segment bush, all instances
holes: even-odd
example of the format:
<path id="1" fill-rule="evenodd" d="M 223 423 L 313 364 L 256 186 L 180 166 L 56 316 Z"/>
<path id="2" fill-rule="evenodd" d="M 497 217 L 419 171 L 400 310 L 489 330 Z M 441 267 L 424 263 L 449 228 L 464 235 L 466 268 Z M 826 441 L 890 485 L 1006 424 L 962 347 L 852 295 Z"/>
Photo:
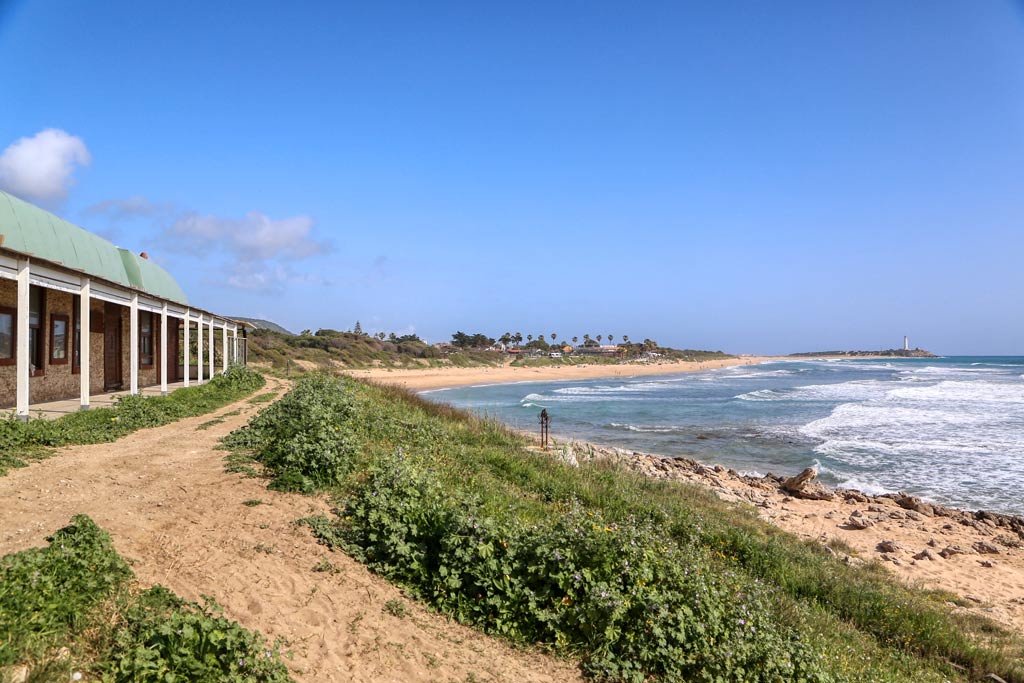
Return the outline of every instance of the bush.
<path id="1" fill-rule="evenodd" d="M 6 473 L 6 467 L 20 467 L 26 464 L 24 459 L 43 456 L 52 448 L 70 445 L 111 442 L 138 429 L 163 425 L 183 418 L 205 414 L 254 392 L 265 384 L 265 379 L 260 373 L 243 366 L 235 366 L 202 385 L 179 389 L 165 397 L 147 397 L 140 395 L 119 395 L 112 407 L 72 413 L 54 420 L 36 419 L 26 423 L 15 419 L 13 415 L 6 419 L 0 419 L 0 476 Z"/>
<path id="2" fill-rule="evenodd" d="M 204 683 L 255 681 L 262 683 L 281 683 L 290 680 L 276 648 L 268 645 L 263 637 L 223 617 L 217 604 L 208 599 L 203 605 L 185 602 L 159 585 L 139 593 L 129 566 L 115 553 L 109 536 L 88 517 L 81 514 L 48 539 L 49 547 L 26 550 L 0 559 L 0 668 L 20 664 L 30 667 L 29 680 L 68 680 L 72 667 L 93 672 L 96 678 L 112 683 L 196 681 Z M 68 648 L 69 657 L 54 656 L 62 648 Z"/>
<path id="3" fill-rule="evenodd" d="M 246 428 L 233 434 L 227 442 L 230 447 L 242 447 L 256 451 L 256 459 L 264 464 L 274 476 L 274 487 L 283 490 L 311 491 L 315 488 L 338 484 L 348 470 L 354 447 L 343 427 L 351 411 L 351 401 L 342 381 L 324 374 L 311 374 L 300 379 L 288 394 L 259 413 Z"/>

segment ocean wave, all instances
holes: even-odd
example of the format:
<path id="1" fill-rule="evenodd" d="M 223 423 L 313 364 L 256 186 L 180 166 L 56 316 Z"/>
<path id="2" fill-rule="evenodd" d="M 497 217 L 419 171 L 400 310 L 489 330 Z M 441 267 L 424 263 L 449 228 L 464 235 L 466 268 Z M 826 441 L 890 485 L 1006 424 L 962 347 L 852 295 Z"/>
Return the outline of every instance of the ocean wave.
<path id="1" fill-rule="evenodd" d="M 899 387 L 887 392 L 890 398 L 917 401 L 971 403 L 973 402 L 1024 404 L 1024 386 L 1018 383 L 979 381 L 944 380 L 927 386 Z"/>
<path id="2" fill-rule="evenodd" d="M 687 428 L 672 426 L 648 425 L 636 425 L 625 423 L 609 423 L 607 427 L 613 429 L 642 433 L 683 433 L 691 430 Z"/>
<path id="3" fill-rule="evenodd" d="M 762 389 L 750 392 L 735 396 L 734 399 L 749 401 L 768 401 L 779 400 L 786 397 L 780 391 L 769 389 Z"/>

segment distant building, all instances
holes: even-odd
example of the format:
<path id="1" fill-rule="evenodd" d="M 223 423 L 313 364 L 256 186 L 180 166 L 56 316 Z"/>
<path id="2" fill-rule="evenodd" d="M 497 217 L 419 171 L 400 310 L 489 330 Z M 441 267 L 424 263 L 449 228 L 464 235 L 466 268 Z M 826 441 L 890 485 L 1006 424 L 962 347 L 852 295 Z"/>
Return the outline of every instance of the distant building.
<path id="1" fill-rule="evenodd" d="M 190 306 L 186 296 L 174 278 L 144 253 L 137 255 L 33 205 L 0 190 L 0 408 L 14 407 L 19 419 L 28 419 L 30 403 L 81 397 L 80 409 L 88 409 L 91 394 L 126 389 L 134 395 L 141 387 L 159 384 L 165 394 L 169 382 L 207 379 L 236 363 L 246 363 L 245 323 Z M 197 358 L 190 356 L 198 339 Z"/>

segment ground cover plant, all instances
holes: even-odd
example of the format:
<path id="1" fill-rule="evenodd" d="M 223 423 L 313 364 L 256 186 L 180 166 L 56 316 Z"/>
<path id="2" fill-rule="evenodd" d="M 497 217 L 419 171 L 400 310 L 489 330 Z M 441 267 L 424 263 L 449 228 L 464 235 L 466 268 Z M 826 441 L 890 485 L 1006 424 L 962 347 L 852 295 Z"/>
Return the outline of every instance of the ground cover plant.
<path id="1" fill-rule="evenodd" d="M 676 482 L 652 480 L 599 463 L 573 468 L 531 449 L 523 438 L 498 425 L 418 398 L 402 390 L 314 374 L 300 380 L 289 394 L 227 438 L 227 446 L 262 463 L 277 488 L 302 491 L 327 490 L 337 498 L 337 515 L 303 520 L 324 544 L 347 551 L 438 610 L 517 642 L 544 645 L 581 661 L 584 671 L 597 680 L 748 681 L 919 681 L 969 680 L 993 672 L 1007 681 L 1024 681 L 1021 640 L 985 620 L 952 615 L 933 595 L 901 586 L 876 566 L 848 567 L 815 544 L 802 542 L 758 520 L 751 512 L 723 503 L 704 490 Z"/>
<path id="2" fill-rule="evenodd" d="M 260 373 L 242 366 L 237 366 L 201 385 L 179 389 L 165 397 L 146 397 L 139 395 L 121 395 L 112 407 L 72 413 L 54 420 L 37 419 L 24 422 L 17 421 L 13 415 L 0 420 L 0 476 L 6 473 L 8 468 L 25 466 L 27 460 L 45 456 L 54 448 L 61 446 L 110 442 L 141 428 L 159 426 L 184 418 L 205 414 L 249 395 L 264 386 L 265 380 Z"/>
<path id="3" fill-rule="evenodd" d="M 140 591 L 128 566 L 112 547 L 110 537 L 88 517 L 80 514 L 50 538 L 48 547 L 30 549 L 0 558 L 0 680 L 25 680 L 42 683 L 84 679 L 110 683 L 243 682 L 283 683 L 290 680 L 276 645 L 268 644 L 264 638 L 223 617 L 217 604 L 208 599 L 202 604 L 187 603 L 160 586 Z"/>

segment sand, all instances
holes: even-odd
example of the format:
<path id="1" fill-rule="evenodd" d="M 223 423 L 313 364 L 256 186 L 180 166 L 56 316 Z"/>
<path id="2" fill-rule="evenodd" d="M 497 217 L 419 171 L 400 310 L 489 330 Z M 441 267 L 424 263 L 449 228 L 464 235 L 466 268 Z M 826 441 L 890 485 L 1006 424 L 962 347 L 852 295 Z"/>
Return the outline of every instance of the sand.
<path id="1" fill-rule="evenodd" d="M 767 361 L 769 357 L 755 356 L 742 356 L 735 358 L 698 362 L 665 362 L 610 364 L 591 364 L 544 367 L 514 367 L 507 364 L 500 367 L 480 367 L 462 368 L 452 367 L 417 369 L 391 369 L 379 368 L 359 370 L 343 370 L 349 376 L 400 385 L 412 389 L 433 389 L 450 387 L 533 381 L 574 380 L 608 377 L 625 377 L 670 374 L 701 371 L 740 365 L 748 365 Z"/>
<path id="2" fill-rule="evenodd" d="M 224 452 L 215 450 L 219 438 L 245 423 L 258 408 L 243 401 L 216 411 L 217 416 L 241 409 L 241 415 L 224 417 L 224 423 L 198 429 L 211 415 L 133 433 L 113 444 L 64 448 L 55 456 L 0 477 L 0 555 L 46 544 L 45 538 L 80 513 L 87 514 L 111 534 L 117 551 L 130 562 L 143 587 L 159 582 L 190 601 L 212 595 L 224 608 L 227 616 L 274 639 L 285 638 L 296 657 L 285 661 L 297 681 L 454 681 L 477 680 L 538 683 L 582 680 L 575 665 L 537 652 L 520 650 L 432 613 L 343 553 L 330 551 L 315 542 L 308 529 L 292 524 L 298 518 L 330 511 L 326 500 L 266 490 L 265 481 L 224 472 Z M 405 608 L 404 616 L 393 616 L 384 606 L 396 600 Z M 316 572 L 312 568 L 326 558 L 336 571 Z M 272 379 L 270 388 L 283 389 L 281 382 Z M 262 504 L 250 507 L 242 503 L 261 499 Z"/>

